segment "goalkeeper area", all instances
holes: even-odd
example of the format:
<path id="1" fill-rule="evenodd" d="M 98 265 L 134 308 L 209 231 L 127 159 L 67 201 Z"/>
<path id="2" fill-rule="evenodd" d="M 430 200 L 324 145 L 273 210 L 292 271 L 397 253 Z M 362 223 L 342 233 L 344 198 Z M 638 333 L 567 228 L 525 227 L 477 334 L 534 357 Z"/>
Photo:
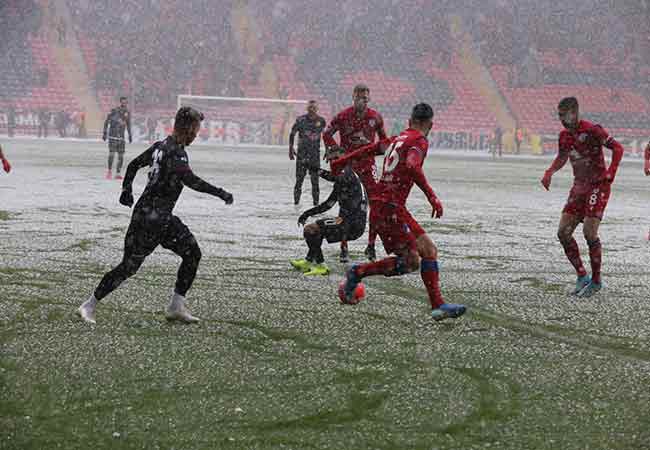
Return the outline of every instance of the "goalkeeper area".
<path id="1" fill-rule="evenodd" d="M 466 304 L 470 310 L 461 320 L 433 323 L 419 273 L 397 278 L 368 277 L 366 298 L 358 306 L 339 305 L 336 290 L 345 268 L 338 263 L 338 245 L 323 246 L 332 276 L 308 279 L 290 268 L 289 259 L 304 256 L 306 249 L 292 201 L 293 167 L 284 150 L 261 147 L 198 146 L 187 149 L 196 174 L 234 193 L 235 204 L 227 208 L 220 200 L 185 189 L 175 211 L 195 234 L 203 254 L 196 281 L 188 296 L 188 307 L 203 320 L 197 327 L 166 323 L 163 315 L 180 259 L 160 247 L 131 279 L 99 304 L 96 327 L 81 322 L 74 313 L 108 270 L 119 262 L 131 210 L 118 204 L 120 183 L 102 179 L 107 151 L 104 143 L 8 140 L 2 144 L 14 170 L 0 177 L 0 449 L 80 448 L 302 449 L 645 449 L 650 441 L 650 306 L 649 244 L 648 183 L 638 161 L 623 161 L 601 229 L 605 289 L 590 299 L 577 300 L 566 295 L 576 280 L 556 238 L 557 223 L 572 179 L 568 167 L 555 176 L 549 193 L 538 182 L 549 160 L 532 158 L 492 160 L 430 152 L 423 168 L 446 209 L 442 220 L 433 220 L 424 196 L 415 188 L 408 206 L 439 247 L 442 289 L 447 301 Z M 352 259 L 361 261 L 366 235 L 349 245 Z M 136 198 L 144 187 L 146 170 L 141 170 L 133 185 Z M 126 162 L 146 148 L 135 144 L 127 148 Z M 587 250 L 579 229 L 576 235 L 584 257 Z M 328 195 L 331 185 L 321 180 L 322 195 Z"/>

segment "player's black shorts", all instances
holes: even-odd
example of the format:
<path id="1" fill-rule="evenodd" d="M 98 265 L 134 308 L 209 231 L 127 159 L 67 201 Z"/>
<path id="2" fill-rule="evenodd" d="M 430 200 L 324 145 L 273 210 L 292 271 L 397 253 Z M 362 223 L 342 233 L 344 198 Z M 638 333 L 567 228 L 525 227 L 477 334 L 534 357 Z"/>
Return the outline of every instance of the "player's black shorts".
<path id="1" fill-rule="evenodd" d="M 161 214 L 150 208 L 146 207 L 134 211 L 125 239 L 125 254 L 138 258 L 144 258 L 152 253 L 159 245 L 178 254 L 183 254 L 189 248 L 197 244 L 193 235 L 187 226 L 177 217 L 168 213 Z"/>
<path id="2" fill-rule="evenodd" d="M 110 139 L 108 142 L 109 152 L 125 153 L 125 141 L 123 140 L 114 140 Z"/>
<path id="3" fill-rule="evenodd" d="M 355 240 L 362 236 L 365 230 L 366 221 L 364 216 L 363 220 L 357 220 L 350 224 L 345 223 L 337 224 L 335 217 L 328 217 L 316 221 L 316 223 L 319 227 L 322 234 L 328 243 L 336 243 L 344 240 L 349 241 Z"/>

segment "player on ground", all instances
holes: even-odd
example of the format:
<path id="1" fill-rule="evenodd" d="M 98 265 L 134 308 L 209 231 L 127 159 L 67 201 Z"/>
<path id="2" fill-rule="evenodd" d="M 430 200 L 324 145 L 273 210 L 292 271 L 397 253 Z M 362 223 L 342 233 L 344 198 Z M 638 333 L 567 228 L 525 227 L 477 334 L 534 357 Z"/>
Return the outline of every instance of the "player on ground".
<path id="1" fill-rule="evenodd" d="M 120 97 L 120 106 L 111 110 L 106 119 L 104 125 L 102 138 L 105 142 L 108 138 L 109 155 L 108 160 L 108 169 L 106 175 L 106 179 L 112 179 L 112 168 L 115 152 L 118 156 L 115 179 L 119 180 L 122 179 L 120 172 L 122 167 L 125 150 L 125 128 L 128 132 L 129 136 L 129 143 L 132 143 L 131 122 L 130 113 L 127 107 L 128 102 L 126 97 Z"/>
<path id="2" fill-rule="evenodd" d="M 0 147 L 0 161 L 2 161 L 3 170 L 7 173 L 9 173 L 11 170 L 11 166 L 9 162 L 6 158 L 4 154 L 1 145 Z"/>
<path id="3" fill-rule="evenodd" d="M 366 225 L 368 205 L 368 198 L 359 177 L 348 164 L 338 176 L 334 177 L 333 191 L 325 202 L 301 214 L 298 220 L 299 225 L 304 225 L 309 217 L 322 213 L 330 209 L 338 202 L 339 206 L 339 213 L 337 217 L 324 218 L 305 226 L 304 237 L 309 249 L 306 258 L 291 261 L 292 266 L 308 275 L 329 275 L 329 268 L 325 265 L 321 246 L 324 237 L 330 243 L 340 242 L 345 244 L 345 249 L 347 257 L 347 240 L 357 240 L 364 233 Z M 326 155 L 327 161 L 332 162 L 344 154 L 342 148 L 335 146 L 328 148 Z"/>
<path id="4" fill-rule="evenodd" d="M 298 117 L 291 130 L 289 138 L 289 159 L 292 160 L 296 159 L 296 182 L 294 188 L 294 204 L 298 205 L 300 201 L 302 187 L 306 173 L 309 171 L 311 181 L 313 205 L 318 205 L 319 201 L 319 180 L 320 158 L 320 145 L 321 135 L 326 125 L 325 119 L 317 114 L 318 110 L 318 103 L 314 100 L 309 100 L 307 107 L 307 114 Z M 297 132 L 299 139 L 297 156 L 294 150 L 294 139 Z"/>
<path id="5" fill-rule="evenodd" d="M 360 147 L 374 142 L 377 135 L 379 139 L 386 139 L 386 134 L 382 116 L 376 111 L 367 106 L 370 99 L 370 89 L 364 84 L 359 84 L 354 87 L 353 94 L 353 106 L 345 109 L 335 116 L 323 134 L 323 140 L 327 149 L 337 144 L 333 137 L 335 133 L 339 132 L 340 146 L 344 148 L 347 153 Z M 359 176 L 369 196 L 372 197 L 377 180 L 377 172 L 374 158 L 368 158 L 353 162 L 352 168 Z M 375 247 L 376 233 L 371 222 L 370 227 L 368 245 L 364 253 L 371 260 L 375 260 L 376 256 Z"/>
<path id="6" fill-rule="evenodd" d="M 564 127 L 559 136 L 559 149 L 558 154 L 549 169 L 545 172 L 541 182 L 546 190 L 550 188 L 552 175 L 563 167 L 569 159 L 573 168 L 574 183 L 562 213 L 557 234 L 567 257 L 577 272 L 576 288 L 570 293 L 583 297 L 590 297 L 602 288 L 601 273 L 602 250 L 598 232 L 610 195 L 611 187 L 624 152 L 624 148 L 601 127 L 579 118 L 579 107 L 577 99 L 573 97 L 568 97 L 561 100 L 558 106 L 559 119 Z M 592 272 L 591 279 L 587 274 L 580 256 L 578 245 L 572 235 L 580 222 L 583 222 L 583 233 L 588 245 Z M 612 159 L 609 167 L 606 166 L 602 146 L 612 150 Z"/>
<path id="7" fill-rule="evenodd" d="M 135 206 L 130 224 L 125 239 L 124 255 L 121 263 L 105 275 L 90 298 L 79 307 L 78 313 L 86 322 L 95 323 L 95 312 L 97 303 L 118 287 L 125 280 L 135 274 L 145 259 L 159 245 L 174 252 L 182 258 L 170 304 L 166 311 L 167 319 L 190 323 L 199 321 L 185 308 L 185 297 L 193 282 L 202 255 L 196 240 L 188 228 L 172 211 L 182 191 L 183 186 L 218 197 L 228 204 L 233 204 L 233 195 L 206 182 L 194 174 L 189 165 L 185 147 L 190 145 L 196 137 L 204 115 L 191 107 L 181 107 L 176 114 L 173 134 L 162 141 L 157 142 L 131 162 L 126 171 L 120 203 L 129 207 L 133 205 L 132 182 L 138 170 L 149 165 L 148 184 Z"/>
<path id="8" fill-rule="evenodd" d="M 467 308 L 463 305 L 444 303 L 439 284 L 439 269 L 437 259 L 437 248 L 431 239 L 406 208 L 406 202 L 414 182 L 423 191 L 433 209 L 432 218 L 442 218 L 443 210 L 442 204 L 427 181 L 422 168 L 428 149 L 427 137 L 433 125 L 433 111 L 430 105 L 421 102 L 413 108 L 408 128 L 398 136 L 392 139 L 384 160 L 382 175 L 371 198 L 370 223 L 374 226 L 382 240 L 386 253 L 395 255 L 378 261 L 352 266 L 346 273 L 344 293 L 346 303 L 354 303 L 354 292 L 357 285 L 364 277 L 375 275 L 393 276 L 402 275 L 420 269 L 422 279 L 427 290 L 432 310 L 432 318 L 438 321 L 448 318 L 456 318 L 462 316 Z M 386 140 L 358 150 L 335 162 L 331 168 L 335 174 L 341 165 L 353 159 L 366 158 L 371 152 L 382 153 L 386 146 Z"/>

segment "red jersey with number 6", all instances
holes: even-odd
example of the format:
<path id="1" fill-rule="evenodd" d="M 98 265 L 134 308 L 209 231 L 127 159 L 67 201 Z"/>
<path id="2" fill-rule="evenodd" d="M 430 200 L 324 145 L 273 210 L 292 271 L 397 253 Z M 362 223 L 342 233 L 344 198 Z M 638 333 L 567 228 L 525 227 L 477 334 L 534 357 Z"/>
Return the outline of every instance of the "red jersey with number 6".
<path id="1" fill-rule="evenodd" d="M 404 206 L 415 181 L 415 177 L 413 173 L 413 167 L 421 168 L 428 151 L 428 140 L 418 131 L 410 128 L 405 130 L 394 139 L 385 156 L 383 166 L 383 172 L 377 187 L 377 192 L 372 200 Z"/>

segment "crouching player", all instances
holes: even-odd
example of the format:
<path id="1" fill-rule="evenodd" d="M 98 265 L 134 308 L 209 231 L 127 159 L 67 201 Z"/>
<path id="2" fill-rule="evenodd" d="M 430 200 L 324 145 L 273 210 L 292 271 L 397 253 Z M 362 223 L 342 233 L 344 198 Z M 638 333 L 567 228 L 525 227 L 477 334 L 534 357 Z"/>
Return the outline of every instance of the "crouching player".
<path id="1" fill-rule="evenodd" d="M 197 136 L 203 116 L 200 112 L 190 107 L 181 107 L 176 114 L 173 134 L 163 141 L 157 142 L 130 163 L 124 179 L 120 203 L 129 207 L 133 206 L 132 183 L 139 168 L 149 166 L 148 183 L 135 206 L 129 227 L 125 238 L 124 253 L 121 263 L 105 275 L 89 299 L 78 308 L 78 314 L 86 322 L 95 323 L 95 311 L 98 303 L 128 278 L 135 274 L 144 261 L 159 245 L 174 252 L 182 258 L 171 300 L 166 312 L 167 319 L 190 323 L 200 321 L 188 311 L 185 305 L 185 297 L 194 280 L 201 257 L 201 251 L 195 238 L 186 225 L 172 212 L 184 186 L 218 197 L 228 204 L 233 204 L 233 195 L 206 182 L 194 174 L 189 165 L 186 149 Z"/>
<path id="2" fill-rule="evenodd" d="M 427 137 L 433 125 L 433 111 L 430 105 L 421 102 L 413 108 L 408 128 L 391 141 L 384 159 L 383 172 L 377 187 L 376 194 L 371 197 L 370 222 L 381 237 L 386 253 L 396 255 L 374 262 L 354 265 L 347 271 L 343 286 L 344 303 L 355 303 L 354 294 L 355 288 L 363 278 L 374 275 L 395 276 L 402 275 L 420 269 L 422 279 L 427 290 L 432 310 L 432 318 L 438 321 L 448 318 L 456 318 L 462 316 L 467 308 L 463 305 L 445 303 L 440 290 L 437 256 L 437 248 L 430 238 L 406 208 L 406 202 L 414 182 L 423 191 L 433 209 L 432 217 L 439 218 L 444 214 L 442 204 L 428 183 L 422 169 L 428 149 Z M 351 159 L 370 157 L 383 153 L 387 145 L 385 140 L 376 144 L 362 148 L 347 155 L 334 163 L 331 169 L 335 172 Z"/>
<path id="3" fill-rule="evenodd" d="M 305 226 L 304 231 L 304 237 L 309 249 L 306 258 L 291 261 L 292 266 L 308 275 L 329 275 L 329 269 L 324 263 L 324 257 L 321 249 L 323 238 L 329 243 L 341 242 L 342 246 L 341 251 L 347 257 L 347 241 L 357 239 L 365 232 L 368 206 L 368 199 L 364 188 L 359 177 L 348 163 L 338 176 L 334 177 L 334 184 L 332 192 L 325 202 L 306 211 L 299 217 L 298 223 L 303 226 L 309 217 L 322 213 L 330 209 L 337 203 L 339 204 L 339 213 L 337 217 L 324 218 Z M 344 150 L 336 145 L 327 149 L 326 158 L 329 162 L 333 162 L 344 154 Z M 324 178 L 330 178 L 326 173 Z"/>

